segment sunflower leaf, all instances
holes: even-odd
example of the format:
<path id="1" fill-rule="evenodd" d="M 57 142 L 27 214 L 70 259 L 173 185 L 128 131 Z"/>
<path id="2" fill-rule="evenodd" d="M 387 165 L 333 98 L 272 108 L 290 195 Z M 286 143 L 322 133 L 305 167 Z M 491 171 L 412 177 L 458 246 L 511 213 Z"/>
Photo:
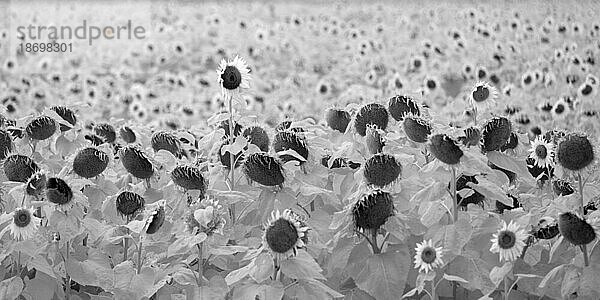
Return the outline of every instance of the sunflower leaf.
<path id="1" fill-rule="evenodd" d="M 504 279 L 512 269 L 513 265 L 509 262 L 507 262 L 501 267 L 493 267 L 493 268 L 490 272 L 489 276 L 491 280 L 495 285 L 497 287 Z"/>
<path id="2" fill-rule="evenodd" d="M 12 300 L 17 298 L 21 293 L 24 287 L 23 282 L 20 277 L 13 277 L 0 282 L 0 299 Z"/>
<path id="3" fill-rule="evenodd" d="M 398 296 L 403 294 L 408 274 L 410 270 L 411 261 L 409 252 L 407 246 L 396 246 L 388 248 L 387 252 L 370 256 L 367 260 L 365 266 L 355 279 L 357 286 L 368 293 L 376 299 L 387 300 L 398 299 Z"/>
<path id="4" fill-rule="evenodd" d="M 325 280 L 326 278 L 321 274 L 322 270 L 320 266 L 316 262 L 305 250 L 298 250 L 297 255 L 293 257 L 283 261 L 280 264 L 281 272 L 287 276 L 294 279 L 318 279 Z"/>
<path id="5" fill-rule="evenodd" d="M 252 277 L 257 283 L 261 283 L 269 278 L 273 273 L 274 267 L 274 263 L 272 258 L 269 254 L 265 253 L 261 253 L 255 260 L 253 266 L 249 272 L 250 277 Z"/>

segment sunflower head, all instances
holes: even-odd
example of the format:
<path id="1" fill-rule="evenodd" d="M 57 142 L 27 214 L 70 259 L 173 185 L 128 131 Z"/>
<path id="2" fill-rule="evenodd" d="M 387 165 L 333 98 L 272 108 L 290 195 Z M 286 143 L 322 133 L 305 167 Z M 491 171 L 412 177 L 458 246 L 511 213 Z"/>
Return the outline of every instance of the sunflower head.
<path id="1" fill-rule="evenodd" d="M 277 152 L 288 150 L 293 150 L 306 160 L 308 157 L 309 151 L 304 138 L 297 133 L 290 131 L 278 131 L 273 140 L 273 149 Z M 280 156 L 280 158 L 284 163 L 290 161 L 294 160 L 299 161 L 299 159 L 291 155 L 285 154 Z"/>
<path id="2" fill-rule="evenodd" d="M 49 138 L 56 132 L 57 128 L 57 124 L 55 120 L 48 116 L 39 116 L 30 121 L 28 125 L 26 126 L 25 130 L 27 134 L 31 139 L 36 140 L 45 140 Z"/>
<path id="3" fill-rule="evenodd" d="M 65 205 L 70 203 L 73 198 L 73 193 L 71 189 L 67 183 L 63 180 L 59 178 L 51 177 L 53 178 L 49 178 L 46 184 L 46 196 L 48 200 L 52 203 L 59 205 Z"/>
<path id="4" fill-rule="evenodd" d="M 9 152 L 10 153 L 13 149 L 13 144 L 12 139 L 10 133 L 2 128 L 0 128 L 0 160 L 1 160 L 5 159 Z"/>
<path id="5" fill-rule="evenodd" d="M 326 111 L 325 118 L 328 125 L 332 129 L 343 133 L 345 132 L 351 119 L 350 113 L 343 109 L 335 108 L 331 108 Z"/>
<path id="6" fill-rule="evenodd" d="M 535 159 L 535 165 L 540 168 L 545 168 L 549 166 L 554 166 L 554 149 L 553 144 L 549 143 L 543 137 L 539 136 L 533 141 L 530 151 L 529 158 Z"/>
<path id="7" fill-rule="evenodd" d="M 465 129 L 464 130 L 464 136 L 459 137 L 459 140 L 464 146 L 469 147 L 479 145 L 481 137 L 481 131 L 476 127 L 470 127 Z"/>
<path id="8" fill-rule="evenodd" d="M 389 120 L 388 112 L 384 106 L 380 104 L 376 103 L 372 103 L 362 106 L 355 118 L 355 128 L 357 133 L 362 136 L 366 136 L 366 128 L 367 124 L 371 124 L 375 125 L 382 130 L 386 130 Z"/>
<path id="9" fill-rule="evenodd" d="M 425 240 L 421 243 L 416 244 L 414 260 L 415 268 L 419 269 L 419 272 L 423 272 L 427 273 L 430 271 L 443 265 L 442 257 L 443 257 L 443 247 L 435 247 L 432 240 Z"/>
<path id="10" fill-rule="evenodd" d="M 245 138 L 247 138 L 249 143 L 256 145 L 260 150 L 264 152 L 268 152 L 270 140 L 266 130 L 259 126 L 251 126 L 246 128 L 245 128 L 242 134 Z"/>
<path id="11" fill-rule="evenodd" d="M 37 196 L 41 194 L 44 190 L 46 187 L 46 175 L 42 172 L 38 171 L 31 176 L 27 182 L 26 187 L 26 191 L 27 195 L 33 196 Z"/>
<path id="12" fill-rule="evenodd" d="M 395 157 L 389 154 L 376 154 L 369 158 L 365 164 L 363 175 L 368 184 L 379 187 L 384 187 L 396 181 L 400 177 L 402 170 L 402 165 L 397 161 Z"/>
<path id="13" fill-rule="evenodd" d="M 137 178 L 144 179 L 151 178 L 154 174 L 154 170 L 152 164 L 146 155 L 143 151 L 134 146 L 124 146 L 119 152 L 121 161 L 125 169 L 132 175 Z"/>
<path id="14" fill-rule="evenodd" d="M 405 115 L 404 120 L 402 124 L 405 132 L 408 138 L 412 141 L 418 143 L 425 143 L 428 139 L 432 131 L 432 127 L 430 123 L 425 119 L 421 117 L 413 115 Z"/>
<path id="15" fill-rule="evenodd" d="M 33 208 L 21 207 L 12 212 L 12 222 L 9 228 L 13 237 L 18 240 L 26 240 L 31 238 L 35 235 L 38 225 L 38 219 L 33 214 Z"/>
<path id="16" fill-rule="evenodd" d="M 84 178 L 90 178 L 95 177 L 101 174 L 107 168 L 109 161 L 108 155 L 102 151 L 96 148 L 92 147 L 88 147 L 83 149 L 78 152 L 73 161 L 73 171 L 78 175 Z"/>
<path id="17" fill-rule="evenodd" d="M 482 109 L 493 106 L 498 95 L 496 88 L 486 82 L 480 81 L 473 87 L 469 96 L 469 100 L 473 106 Z"/>
<path id="18" fill-rule="evenodd" d="M 144 208 L 145 202 L 144 198 L 136 193 L 127 191 L 123 191 L 117 196 L 116 203 L 116 208 L 119 214 L 124 217 L 133 218 L 139 212 Z"/>
<path id="19" fill-rule="evenodd" d="M 595 157 L 595 153 L 594 148 L 587 136 L 575 133 L 569 133 L 559 143 L 557 149 L 557 160 L 560 165 L 565 168 L 572 171 L 578 171 L 585 168 L 591 164 Z"/>
<path id="20" fill-rule="evenodd" d="M 120 137 L 127 143 L 134 143 L 136 140 L 136 135 L 134 131 L 128 126 L 124 126 L 120 128 L 119 133 Z"/>
<path id="21" fill-rule="evenodd" d="M 276 158 L 264 153 L 252 153 L 244 160 L 243 170 L 246 176 L 252 180 L 266 186 L 279 186 L 284 183 L 285 179 L 281 162 Z"/>
<path id="22" fill-rule="evenodd" d="M 288 256 L 297 254 L 297 249 L 302 248 L 305 246 L 303 239 L 308 228 L 301 225 L 300 221 L 296 219 L 296 215 L 292 214 L 290 210 L 286 210 L 282 213 L 276 211 L 272 212 L 264 233 L 264 239 L 268 247 L 278 260 L 287 258 Z"/>
<path id="23" fill-rule="evenodd" d="M 152 135 L 151 140 L 151 145 L 154 151 L 157 152 L 160 150 L 165 150 L 173 154 L 175 157 L 180 158 L 183 156 L 183 152 L 181 148 L 181 144 L 179 139 L 173 134 L 167 131 L 157 131 Z"/>
<path id="24" fill-rule="evenodd" d="M 54 106 L 50 108 L 50 109 L 60 116 L 62 119 L 66 121 L 73 126 L 76 124 L 77 120 L 76 113 L 75 115 L 74 111 L 69 108 L 65 106 Z M 71 129 L 72 128 L 64 124 L 60 124 L 60 130 L 63 132 L 67 131 Z"/>
<path id="25" fill-rule="evenodd" d="M 21 182 L 25 184 L 32 175 L 40 170 L 36 163 L 29 157 L 27 156 L 16 154 L 14 154 L 7 157 L 4 161 L 3 166 L 6 177 L 10 181 Z"/>
<path id="26" fill-rule="evenodd" d="M 407 95 L 397 95 L 389 99 L 388 105 L 388 109 L 392 117 L 397 121 L 402 121 L 406 115 L 411 114 L 411 115 L 420 116 L 421 112 L 418 104 L 415 99 Z"/>
<path id="27" fill-rule="evenodd" d="M 383 225 L 384 225 L 388 218 L 394 215 L 394 206 L 392 198 L 390 194 L 386 192 L 375 190 L 369 194 L 363 195 L 352 207 L 352 212 L 355 228 L 360 231 L 376 231 Z"/>
<path id="28" fill-rule="evenodd" d="M 199 168 L 193 166 L 183 165 L 181 166 L 176 166 L 171 173 L 171 178 L 176 185 L 186 190 L 197 190 L 201 191 L 200 199 L 202 198 L 207 188 L 208 184 L 202 173 Z"/>
<path id="29" fill-rule="evenodd" d="M 368 149 L 371 154 L 376 154 L 381 152 L 383 148 L 384 144 L 383 138 L 375 125 L 369 124 L 368 126 L 367 124 L 365 140 Z"/>
<path id="30" fill-rule="evenodd" d="M 576 192 L 575 191 L 572 185 L 569 181 L 561 179 L 557 179 L 553 181 L 553 189 L 554 193 L 558 196 L 567 196 L 572 194 Z"/>
<path id="31" fill-rule="evenodd" d="M 512 127 L 511 123 L 507 118 L 503 117 L 495 117 L 487 122 L 483 128 L 482 141 L 482 150 L 485 152 L 494 151 L 498 150 L 507 143 L 510 137 L 512 131 Z"/>
<path id="32" fill-rule="evenodd" d="M 492 244 L 490 251 L 494 253 L 499 253 L 500 261 L 514 261 L 520 256 L 528 236 L 520 226 L 512 221 L 508 224 L 504 221 L 502 221 L 502 226 L 498 232 L 494 234 L 491 240 Z"/>
<path id="33" fill-rule="evenodd" d="M 456 141 L 449 136 L 445 134 L 437 134 L 430 137 L 429 149 L 432 154 L 438 159 L 442 162 L 449 165 L 455 165 L 459 163 L 461 158 L 464 154 L 458 145 Z"/>
<path id="34" fill-rule="evenodd" d="M 596 238 L 596 234 L 593 227 L 583 219 L 571 212 L 562 213 L 559 217 L 558 224 L 559 230 L 562 236 L 570 242 L 575 245 L 585 245 L 590 243 Z"/>
<path id="35" fill-rule="evenodd" d="M 238 56 L 233 59 L 227 60 L 223 59 L 220 64 L 217 70 L 218 80 L 222 90 L 222 95 L 227 95 L 234 91 L 238 90 L 241 88 L 249 88 L 249 75 L 250 71 L 245 60 Z"/>
<path id="36" fill-rule="evenodd" d="M 545 217 L 540 219 L 537 225 L 532 228 L 531 235 L 538 239 L 547 239 L 545 240 L 551 239 L 555 237 L 560 233 L 557 221 L 553 218 L 549 217 Z"/>
<path id="37" fill-rule="evenodd" d="M 151 214 L 149 219 L 148 220 L 149 223 L 147 228 L 146 231 L 147 234 L 153 234 L 157 232 L 162 226 L 165 220 L 165 209 L 163 205 L 159 205 L 159 206 L 153 209 L 150 213 Z"/>
<path id="38" fill-rule="evenodd" d="M 111 124 L 105 123 L 94 124 L 93 130 L 96 135 L 102 138 L 105 143 L 107 143 L 111 144 L 115 142 L 116 138 L 116 132 L 114 128 Z"/>

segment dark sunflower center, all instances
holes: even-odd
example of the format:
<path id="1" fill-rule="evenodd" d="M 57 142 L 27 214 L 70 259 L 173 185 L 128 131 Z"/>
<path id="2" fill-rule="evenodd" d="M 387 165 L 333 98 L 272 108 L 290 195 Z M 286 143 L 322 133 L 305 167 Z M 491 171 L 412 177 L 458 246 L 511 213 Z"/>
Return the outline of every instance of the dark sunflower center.
<path id="1" fill-rule="evenodd" d="M 565 109 L 564 105 L 560 104 L 557 104 L 555 108 L 555 113 L 559 113 L 557 114 L 563 113 Z"/>
<path id="2" fill-rule="evenodd" d="M 295 226 L 289 221 L 284 219 L 280 218 L 273 223 L 266 231 L 266 239 L 269 246 L 274 252 L 281 253 L 285 253 L 293 248 L 297 241 L 299 236 Z"/>
<path id="3" fill-rule="evenodd" d="M 482 102 L 488 99 L 489 95 L 490 95 L 490 91 L 487 87 L 481 86 L 477 86 L 476 90 L 472 93 L 473 99 L 477 102 Z"/>
<path id="4" fill-rule="evenodd" d="M 434 248 L 430 247 L 427 247 L 422 251 L 421 258 L 425 263 L 430 264 L 434 262 L 436 258 L 436 251 Z"/>
<path id="5" fill-rule="evenodd" d="M 436 87 L 436 82 L 432 80 L 428 80 L 427 83 L 427 87 L 430 89 L 435 89 Z"/>
<path id="6" fill-rule="evenodd" d="M 28 210 L 22 209 L 15 212 L 13 219 L 14 222 L 17 226 L 22 228 L 28 226 L 31 221 L 31 215 Z"/>
<path id="7" fill-rule="evenodd" d="M 547 156 L 547 150 L 545 146 L 543 145 L 538 145 L 535 149 L 536 156 L 541 159 L 545 159 Z"/>
<path id="8" fill-rule="evenodd" d="M 501 231 L 498 237 L 498 243 L 500 248 L 505 249 L 509 249 L 513 247 L 516 243 L 516 237 L 514 232 L 508 231 Z"/>
<path id="9" fill-rule="evenodd" d="M 223 87 L 229 90 L 233 90 L 238 88 L 240 86 L 242 79 L 241 73 L 240 72 L 236 67 L 232 66 L 227 66 L 221 75 L 221 79 L 223 80 Z"/>

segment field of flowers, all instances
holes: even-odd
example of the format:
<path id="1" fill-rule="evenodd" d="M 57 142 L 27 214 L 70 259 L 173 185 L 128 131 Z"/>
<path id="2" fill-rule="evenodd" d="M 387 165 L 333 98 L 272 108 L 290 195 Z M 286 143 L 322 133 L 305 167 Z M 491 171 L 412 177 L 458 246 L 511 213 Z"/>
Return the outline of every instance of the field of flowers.
<path id="1" fill-rule="evenodd" d="M 308 299 L 600 299 L 600 165 L 598 161 L 600 121 L 600 80 L 600 6 L 592 1 L 556 6 L 539 2 L 476 5 L 468 2 L 434 4 L 334 2 L 328 4 L 269 2 L 184 3 L 149 1 L 144 4 L 107 2 L 102 4 L 53 3 L 29 8 L 15 1 L 2 4 L 4 21 L 0 27 L 0 130 L 0 299 L 234 299 L 247 300 Z M 140 40 L 100 41 L 97 45 L 77 44 L 71 53 L 29 53 L 15 43 L 14 25 L 20 20 L 44 25 L 83 16 L 92 23 L 99 15 L 124 16 L 146 26 L 148 36 Z"/>

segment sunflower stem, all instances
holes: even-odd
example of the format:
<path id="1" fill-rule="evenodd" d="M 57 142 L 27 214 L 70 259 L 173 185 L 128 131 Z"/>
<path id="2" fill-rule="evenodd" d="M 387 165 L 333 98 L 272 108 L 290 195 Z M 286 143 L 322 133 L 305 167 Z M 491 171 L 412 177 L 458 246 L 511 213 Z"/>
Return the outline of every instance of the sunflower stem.
<path id="1" fill-rule="evenodd" d="M 507 279 L 506 276 L 503 280 L 504 284 L 504 299 L 507 300 L 509 299 L 509 295 L 510 291 L 509 288 L 509 284 Z"/>
<path id="2" fill-rule="evenodd" d="M 381 253 L 381 250 L 378 245 L 377 238 L 377 230 L 372 230 L 371 235 L 371 245 L 373 249 L 374 254 L 378 254 Z"/>
<path id="3" fill-rule="evenodd" d="M 197 268 L 198 274 L 199 274 L 197 279 L 198 281 L 198 287 L 202 287 L 203 277 L 203 243 L 200 243 L 195 246 L 197 246 L 198 254 L 198 261 Z"/>
<path id="4" fill-rule="evenodd" d="M 20 276 L 21 270 L 21 251 L 18 251 L 17 256 L 16 274 L 16 276 Z"/>
<path id="5" fill-rule="evenodd" d="M 453 207 L 453 221 L 455 224 L 458 220 L 458 206 L 457 202 L 456 183 L 456 171 L 455 167 L 452 167 L 451 170 L 452 177 L 451 184 L 451 192 Z"/>
<path id="6" fill-rule="evenodd" d="M 279 270 L 279 268 L 278 264 L 277 259 L 274 259 L 274 271 L 272 279 L 273 281 L 277 281 L 277 274 Z"/>
<path id="7" fill-rule="evenodd" d="M 234 135 L 233 114 L 232 95 L 229 95 L 228 99 L 229 121 L 229 146 L 233 145 L 234 141 L 235 133 Z M 232 192 L 235 188 L 235 161 L 234 163 L 235 158 L 233 153 L 231 153 L 231 147 L 229 152 L 230 160 L 230 188 Z M 232 222 L 232 225 L 235 225 L 236 217 L 235 204 L 230 204 L 229 208 Z"/>
<path id="8" fill-rule="evenodd" d="M 431 287 L 431 293 L 430 297 L 431 295 L 432 300 L 436 300 L 436 291 L 435 291 L 436 289 L 434 284 L 434 280 L 432 280 L 430 281 Z"/>
<path id="9" fill-rule="evenodd" d="M 138 247 L 138 252 L 137 269 L 137 274 L 139 274 L 141 273 L 142 263 L 142 252 L 143 242 L 140 237 L 140 241 Z"/>
<path id="10" fill-rule="evenodd" d="M 578 178 L 580 197 L 580 205 L 579 210 L 582 218 L 584 218 L 584 193 L 583 195 L 584 187 L 584 183 L 581 176 L 581 172 L 578 172 Z M 587 246 L 585 244 L 580 246 L 583 253 L 584 260 L 584 264 L 586 267 L 589 266 L 589 259 L 587 250 Z"/>
<path id="11" fill-rule="evenodd" d="M 70 297 L 71 291 L 70 280 L 70 276 L 68 272 L 67 263 L 69 259 L 70 245 L 69 241 L 67 241 L 66 244 L 66 253 L 64 259 L 65 268 L 66 280 L 66 295 L 68 300 Z"/>

